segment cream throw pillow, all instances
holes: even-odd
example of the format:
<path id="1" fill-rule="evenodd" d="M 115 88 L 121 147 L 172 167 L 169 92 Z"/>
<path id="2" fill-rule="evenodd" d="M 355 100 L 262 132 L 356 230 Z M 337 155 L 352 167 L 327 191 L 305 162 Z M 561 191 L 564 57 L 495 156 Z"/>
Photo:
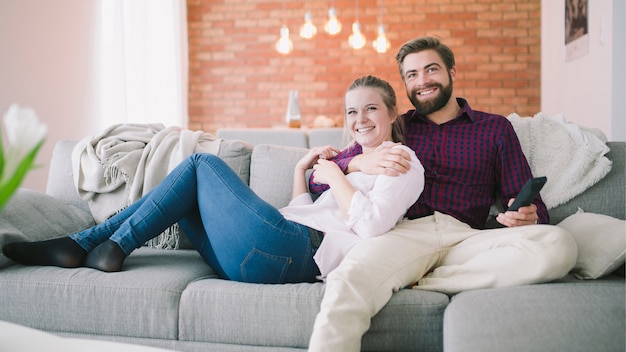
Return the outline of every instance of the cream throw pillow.
<path id="1" fill-rule="evenodd" d="M 600 214 L 588 213 L 580 211 L 570 216 L 556 225 L 569 231 L 578 245 L 578 259 L 572 272 L 578 279 L 596 279 L 611 273 L 625 263 L 626 240 L 626 221 Z"/>

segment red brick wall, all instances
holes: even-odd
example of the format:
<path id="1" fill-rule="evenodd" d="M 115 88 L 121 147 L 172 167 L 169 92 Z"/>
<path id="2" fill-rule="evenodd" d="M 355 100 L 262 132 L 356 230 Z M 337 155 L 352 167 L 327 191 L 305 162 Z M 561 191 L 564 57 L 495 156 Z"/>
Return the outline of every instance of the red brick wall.
<path id="1" fill-rule="evenodd" d="M 391 82 L 397 93 L 401 112 L 411 109 L 393 57 L 401 44 L 416 36 L 431 35 L 440 37 L 456 54 L 457 66 L 456 95 L 468 99 L 473 108 L 506 115 L 514 111 L 523 116 L 538 113 L 540 106 L 540 0 L 384 0 L 384 24 L 392 46 L 386 54 L 377 54 L 370 45 L 376 34 L 381 0 L 359 0 L 359 23 L 369 43 L 364 49 L 354 50 L 348 46 L 347 39 L 356 16 L 356 0 L 335 0 L 334 5 L 344 29 L 336 36 L 330 36 L 322 30 L 332 1 L 325 1 L 277 0 L 187 0 L 188 14 L 190 72 L 189 87 L 189 128 L 214 132 L 219 127 L 265 127 L 284 125 L 289 89 L 299 90 L 303 125 L 312 124 L 315 117 L 321 114 L 341 120 L 345 90 L 354 79 L 364 74 L 374 74 Z M 289 27 L 294 48 L 291 54 L 283 55 L 276 52 L 274 46 L 284 21 Z M 311 11 L 319 33 L 312 39 L 306 40 L 298 35 L 307 8 Z"/>

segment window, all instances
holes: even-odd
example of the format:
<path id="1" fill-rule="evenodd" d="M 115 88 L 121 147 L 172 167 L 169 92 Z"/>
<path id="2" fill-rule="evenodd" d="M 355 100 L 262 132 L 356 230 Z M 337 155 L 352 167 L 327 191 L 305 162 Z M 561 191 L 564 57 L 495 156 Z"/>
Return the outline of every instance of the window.
<path id="1" fill-rule="evenodd" d="M 175 126 L 187 127 L 187 89 L 188 73 L 186 15 L 186 2 L 182 0 L 102 0 L 101 5 L 99 22 L 98 71 L 99 78 L 98 97 L 102 128 L 119 123 L 161 123 L 167 126 Z"/>

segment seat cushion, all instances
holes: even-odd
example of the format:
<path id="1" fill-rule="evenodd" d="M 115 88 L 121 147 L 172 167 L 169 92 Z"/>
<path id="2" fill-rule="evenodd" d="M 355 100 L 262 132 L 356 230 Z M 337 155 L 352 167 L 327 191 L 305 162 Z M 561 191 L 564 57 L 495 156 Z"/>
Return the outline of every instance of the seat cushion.
<path id="1" fill-rule="evenodd" d="M 460 293 L 453 298 L 444 315 L 444 349 L 450 352 L 461 351 L 465 352 L 536 351 L 623 351 L 625 344 L 625 287 L 623 278 L 615 280 L 579 281 L 471 291 Z"/>
<path id="2" fill-rule="evenodd" d="M 2 303 L 0 307 L 0 320 L 6 321 L 50 332 L 101 335 L 111 335 L 165 339 L 177 339 L 180 296 L 189 283 L 202 277 L 215 276 L 214 272 L 203 260 L 196 251 L 188 250 L 166 251 L 141 247 L 128 257 L 121 272 L 115 273 L 106 273 L 87 268 L 66 269 L 51 267 L 13 265 L 0 271 L 0 286 L 2 290 Z"/>
<path id="3" fill-rule="evenodd" d="M 275 347 L 306 348 L 321 301 L 324 285 L 320 283 L 308 284 L 262 285 L 241 283 L 217 279 L 204 279 L 192 283 L 183 294 L 181 301 L 180 339 L 186 341 L 207 342 L 229 344 L 270 346 Z M 443 312 L 449 301 L 448 296 L 439 293 L 416 290 L 402 290 L 396 294 L 383 310 L 373 318 L 371 329 L 363 338 L 363 351 L 440 351 L 442 347 L 442 324 Z"/>

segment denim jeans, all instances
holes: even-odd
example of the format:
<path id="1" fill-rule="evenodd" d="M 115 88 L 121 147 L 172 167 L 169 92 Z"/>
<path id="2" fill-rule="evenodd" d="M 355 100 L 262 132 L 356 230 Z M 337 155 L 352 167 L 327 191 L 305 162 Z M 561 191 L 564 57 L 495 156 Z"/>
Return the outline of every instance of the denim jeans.
<path id="1" fill-rule="evenodd" d="M 277 209 L 260 198 L 219 157 L 209 154 L 194 154 L 183 161 L 156 187 L 137 201 L 104 222 L 70 236 L 88 252 L 108 239 L 116 242 L 127 255 L 177 222 L 194 247 L 204 259 L 221 277 L 237 281 L 260 283 L 314 282 L 319 272 L 313 258 L 320 241 L 318 232 L 305 226 L 285 219 Z"/>

